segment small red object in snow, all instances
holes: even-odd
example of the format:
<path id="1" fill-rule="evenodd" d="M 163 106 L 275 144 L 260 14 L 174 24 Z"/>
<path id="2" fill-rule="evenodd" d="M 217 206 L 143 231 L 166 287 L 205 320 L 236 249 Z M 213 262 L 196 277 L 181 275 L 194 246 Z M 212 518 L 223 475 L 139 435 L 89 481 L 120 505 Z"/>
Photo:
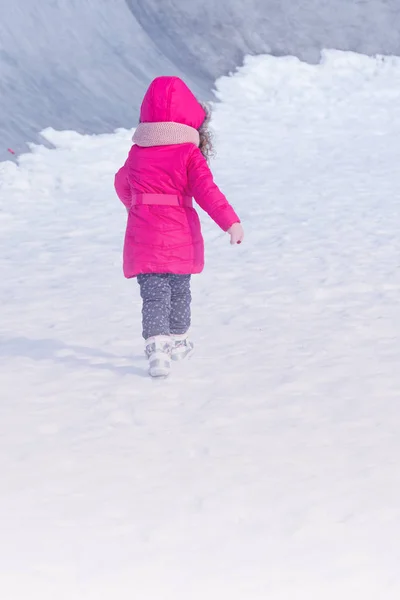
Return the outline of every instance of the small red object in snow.
<path id="1" fill-rule="evenodd" d="M 10 148 L 8 148 L 8 152 L 9 152 L 14 155 L 15 155 L 15 152 Z"/>

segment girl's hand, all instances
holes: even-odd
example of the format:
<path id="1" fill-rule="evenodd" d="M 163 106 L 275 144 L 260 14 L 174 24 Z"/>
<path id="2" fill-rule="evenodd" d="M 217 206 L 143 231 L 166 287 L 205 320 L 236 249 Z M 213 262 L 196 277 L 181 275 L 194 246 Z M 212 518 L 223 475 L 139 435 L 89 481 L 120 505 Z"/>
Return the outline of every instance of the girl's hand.
<path id="1" fill-rule="evenodd" d="M 228 229 L 228 233 L 229 233 L 231 238 L 230 241 L 231 245 L 239 244 L 242 243 L 244 236 L 244 231 L 242 226 L 241 223 L 235 223 Z"/>

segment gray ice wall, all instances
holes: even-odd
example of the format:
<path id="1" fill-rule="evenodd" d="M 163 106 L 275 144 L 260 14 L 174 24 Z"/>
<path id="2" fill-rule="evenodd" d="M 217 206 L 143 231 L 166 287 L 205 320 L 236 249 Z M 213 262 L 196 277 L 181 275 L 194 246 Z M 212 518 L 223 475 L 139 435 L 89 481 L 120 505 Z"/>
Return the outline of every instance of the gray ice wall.
<path id="1" fill-rule="evenodd" d="M 160 74 L 177 74 L 184 77 L 201 96 L 208 96 L 215 78 L 232 70 L 242 62 L 243 55 L 269 52 L 277 55 L 292 54 L 309 61 L 317 61 L 321 47 L 352 50 L 368 54 L 400 54 L 400 0 L 0 0 L 0 160 L 8 157 L 7 148 L 22 152 L 26 140 L 38 141 L 38 131 L 48 126 L 85 132 L 99 132 L 110 131 L 119 126 L 130 127 L 136 123 L 138 105 L 145 88 L 153 77 Z"/>

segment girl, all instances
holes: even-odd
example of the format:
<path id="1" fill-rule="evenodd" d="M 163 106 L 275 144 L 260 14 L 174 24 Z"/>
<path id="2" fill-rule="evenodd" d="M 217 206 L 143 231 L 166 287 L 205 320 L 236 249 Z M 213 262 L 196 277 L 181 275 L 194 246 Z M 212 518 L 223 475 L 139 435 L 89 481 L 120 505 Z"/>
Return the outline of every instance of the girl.
<path id="1" fill-rule="evenodd" d="M 187 337 L 191 319 L 191 303 L 190 276 L 202 272 L 204 265 L 204 247 L 198 215 L 193 207 L 192 197 L 231 238 L 231 244 L 241 243 L 244 235 L 238 216 L 214 182 L 207 161 L 211 151 L 210 135 L 207 129 L 209 115 L 206 108 L 201 105 L 183 81 L 176 77 L 158 77 L 151 84 L 142 102 L 139 124 L 133 136 L 133 145 L 124 165 L 115 176 L 115 190 L 129 212 L 124 247 L 124 275 L 128 278 L 137 277 L 143 301 L 142 318 L 146 352 L 149 362 L 150 376 L 168 376 L 170 368 L 170 361 L 185 358 L 193 352 L 193 344 Z"/>

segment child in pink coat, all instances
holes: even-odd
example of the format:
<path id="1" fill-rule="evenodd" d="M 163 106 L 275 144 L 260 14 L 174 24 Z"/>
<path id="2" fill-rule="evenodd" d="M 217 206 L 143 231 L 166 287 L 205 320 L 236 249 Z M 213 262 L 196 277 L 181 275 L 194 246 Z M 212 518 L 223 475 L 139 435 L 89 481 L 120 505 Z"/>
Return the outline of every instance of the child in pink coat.
<path id="1" fill-rule="evenodd" d="M 213 180 L 207 161 L 210 145 L 207 128 L 208 114 L 183 81 L 176 77 L 158 77 L 150 84 L 142 103 L 139 124 L 133 137 L 133 145 L 125 163 L 115 176 L 115 190 L 129 212 L 124 247 L 124 273 L 127 278 L 137 277 L 143 301 L 143 333 L 152 376 L 166 376 L 169 372 L 171 359 L 178 360 L 193 353 L 193 345 L 188 338 L 190 323 L 190 276 L 202 272 L 204 265 L 204 245 L 198 216 L 193 206 L 193 196 L 197 203 L 222 229 L 230 234 L 232 244 L 241 243 L 244 234 L 239 218 Z"/>

